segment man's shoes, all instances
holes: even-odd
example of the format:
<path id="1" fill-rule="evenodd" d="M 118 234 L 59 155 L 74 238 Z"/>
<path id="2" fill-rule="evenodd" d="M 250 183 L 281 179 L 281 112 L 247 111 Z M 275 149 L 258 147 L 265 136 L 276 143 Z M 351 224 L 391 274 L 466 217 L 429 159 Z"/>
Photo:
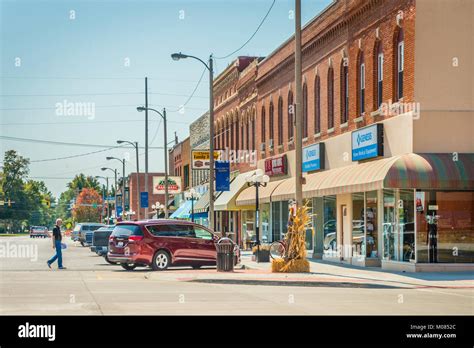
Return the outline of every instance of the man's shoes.
<path id="1" fill-rule="evenodd" d="M 49 261 L 46 262 L 49 268 L 51 269 L 51 263 L 50 265 Z"/>
<path id="2" fill-rule="evenodd" d="M 67 268 L 63 266 L 64 267 L 60 267 L 57 269 L 65 270 L 63 269 L 67 269 Z"/>

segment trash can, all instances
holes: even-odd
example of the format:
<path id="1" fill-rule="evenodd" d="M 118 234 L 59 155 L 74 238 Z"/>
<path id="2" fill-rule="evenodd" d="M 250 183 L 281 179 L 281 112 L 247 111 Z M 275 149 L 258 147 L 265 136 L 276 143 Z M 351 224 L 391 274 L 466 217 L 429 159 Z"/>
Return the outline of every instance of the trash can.
<path id="1" fill-rule="evenodd" d="M 231 239 L 227 238 L 222 238 L 216 243 L 217 255 L 217 272 L 232 272 L 234 268 L 234 243 Z"/>

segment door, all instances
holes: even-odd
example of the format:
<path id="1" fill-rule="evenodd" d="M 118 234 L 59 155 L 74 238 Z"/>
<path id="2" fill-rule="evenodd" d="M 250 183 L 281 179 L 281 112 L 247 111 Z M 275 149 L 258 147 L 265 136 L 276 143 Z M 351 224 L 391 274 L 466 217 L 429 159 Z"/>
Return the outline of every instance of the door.
<path id="1" fill-rule="evenodd" d="M 340 255 L 341 255 L 340 259 L 343 260 L 346 257 L 351 255 L 346 255 L 345 244 L 345 234 L 349 232 L 350 225 L 350 221 L 347 209 L 347 205 L 341 205 L 342 226 L 341 227 L 341 245 L 337 246 L 341 249 Z"/>
<path id="2" fill-rule="evenodd" d="M 193 257 L 197 259 L 206 260 L 216 260 L 216 249 L 214 235 L 210 232 L 201 227 L 195 226 L 194 229 L 195 238 L 193 245 Z"/>

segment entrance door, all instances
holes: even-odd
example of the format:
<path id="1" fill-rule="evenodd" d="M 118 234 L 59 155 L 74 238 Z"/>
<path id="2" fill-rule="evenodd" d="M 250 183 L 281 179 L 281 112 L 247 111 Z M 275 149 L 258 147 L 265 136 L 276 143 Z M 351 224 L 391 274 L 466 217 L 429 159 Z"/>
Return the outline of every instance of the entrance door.
<path id="1" fill-rule="evenodd" d="M 347 209 L 347 205 L 341 205 L 342 226 L 341 227 L 341 245 L 339 246 L 341 249 L 340 255 L 341 255 L 340 259 L 343 260 L 346 257 L 351 255 L 346 255 L 345 246 L 345 240 L 344 235 L 349 232 L 350 224 L 350 220 Z"/>

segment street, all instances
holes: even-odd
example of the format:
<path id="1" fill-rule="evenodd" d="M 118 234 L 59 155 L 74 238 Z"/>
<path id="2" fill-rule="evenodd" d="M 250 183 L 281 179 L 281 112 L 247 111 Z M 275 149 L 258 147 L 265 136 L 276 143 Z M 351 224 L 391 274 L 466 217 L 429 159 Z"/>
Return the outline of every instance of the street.
<path id="1" fill-rule="evenodd" d="M 53 255 L 50 239 L 31 239 L 27 237 L 0 237 L 2 252 L 0 267 L 0 315 L 62 315 L 66 314 L 113 315 L 198 315 L 258 315 L 462 315 L 472 315 L 474 311 L 474 276 L 467 272 L 445 273 L 405 273 L 383 272 L 378 269 L 336 265 L 318 261 L 311 261 L 311 274 L 275 274 L 270 272 L 270 264 L 257 264 L 251 261 L 248 253 L 244 254 L 242 263 L 248 267 L 229 273 L 217 273 L 213 267 L 196 270 L 185 268 L 156 272 L 144 268 L 129 272 L 118 266 L 107 264 L 103 258 L 65 237 L 68 247 L 63 253 L 64 265 L 69 269 L 60 271 L 54 263 L 51 271 L 46 264 L 46 260 Z M 20 255 L 20 249 L 27 252 Z"/>

